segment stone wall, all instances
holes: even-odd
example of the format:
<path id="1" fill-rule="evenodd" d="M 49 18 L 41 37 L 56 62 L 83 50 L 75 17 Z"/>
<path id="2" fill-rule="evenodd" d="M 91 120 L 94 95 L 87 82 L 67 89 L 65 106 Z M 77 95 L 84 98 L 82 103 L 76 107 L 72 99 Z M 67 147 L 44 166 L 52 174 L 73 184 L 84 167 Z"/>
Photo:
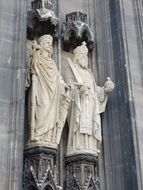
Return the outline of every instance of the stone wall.
<path id="1" fill-rule="evenodd" d="M 22 167 L 23 159 L 22 161 L 23 153 L 23 139 L 24 117 L 24 101 L 25 95 L 24 82 L 25 60 L 25 50 L 26 28 L 26 1 L 20 0 L 15 0 L 7 1 L 1 0 L 0 3 L 0 189 L 15 190 L 20 190 L 22 186 Z"/>

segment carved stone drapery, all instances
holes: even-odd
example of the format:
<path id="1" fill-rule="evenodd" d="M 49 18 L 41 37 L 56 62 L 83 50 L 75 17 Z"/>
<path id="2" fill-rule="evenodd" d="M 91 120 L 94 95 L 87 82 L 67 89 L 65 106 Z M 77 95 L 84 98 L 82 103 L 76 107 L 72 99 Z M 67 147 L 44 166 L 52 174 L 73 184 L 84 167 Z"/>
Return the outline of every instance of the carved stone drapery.
<path id="1" fill-rule="evenodd" d="M 99 178 L 98 175 L 97 168 L 97 164 L 98 162 L 97 157 L 94 156 L 89 154 L 88 155 L 82 154 L 78 155 L 77 155 L 66 157 L 66 173 L 67 171 L 65 186 L 65 190 L 86 190 L 100 190 Z"/>
<path id="2" fill-rule="evenodd" d="M 29 10 L 27 14 L 28 14 L 27 27 L 27 35 L 30 40 L 36 39 L 41 36 L 45 34 L 49 34 L 53 36 L 55 35 L 58 24 L 58 19 L 55 14 L 54 11 L 54 6 L 50 0 L 35 0 L 31 2 L 31 10 Z"/>
<path id="3" fill-rule="evenodd" d="M 68 65 L 66 70 L 66 74 L 65 81 L 67 84 L 71 86 L 71 99 L 74 101 L 71 101 L 67 119 L 69 127 L 69 131 L 66 156 L 82 154 L 87 154 L 89 153 L 93 155 L 98 155 L 100 151 L 100 145 L 102 141 L 101 128 L 102 128 L 100 114 L 105 111 L 107 101 L 109 93 L 113 91 L 114 87 L 114 83 L 108 77 L 108 79 L 103 87 L 98 86 L 95 81 L 93 74 L 89 68 L 88 61 L 88 49 L 85 42 L 83 42 L 82 45 L 75 48 L 73 52 L 74 54 L 73 61 L 68 57 Z"/>
<path id="4" fill-rule="evenodd" d="M 54 129 L 51 136 L 48 132 L 48 139 L 45 132 L 40 135 L 39 134 L 37 128 L 33 126 L 31 134 L 31 141 L 28 145 L 29 149 L 25 149 L 24 168 L 24 190 L 33 189 L 42 190 L 51 189 L 56 190 L 62 187 L 58 187 L 57 164 L 56 159 L 52 152 L 58 149 L 62 128 L 59 128 L 59 133 Z M 98 175 L 97 168 L 97 159 L 94 155 L 98 156 L 99 150 L 98 149 L 90 151 L 88 147 L 89 145 L 89 138 L 86 138 L 92 134 L 88 134 L 88 136 L 84 135 L 86 139 L 85 143 L 87 144 L 85 151 L 81 147 L 81 152 L 73 150 L 71 152 L 67 147 L 67 159 L 66 157 L 67 174 L 65 186 L 65 189 L 72 190 L 99 190 L 100 188 Z M 93 35 L 87 23 L 87 14 L 80 12 L 74 12 L 66 15 L 66 23 L 63 23 L 62 33 L 64 48 L 67 51 L 72 50 L 76 47 L 82 44 L 87 52 L 79 52 L 85 57 L 81 59 L 85 62 L 84 63 L 80 70 L 86 70 L 92 75 L 88 68 L 84 64 L 88 64 L 88 51 L 93 49 Z M 58 24 L 58 20 L 54 13 L 54 7 L 52 3 L 48 0 L 33 0 L 31 6 L 32 4 L 32 9 L 28 13 L 28 39 L 32 40 L 37 39 L 44 34 L 49 34 L 54 37 Z M 81 87 L 81 93 L 86 96 L 90 93 L 90 86 L 83 85 L 83 90 L 81 85 L 79 82 L 79 90 Z M 40 58 L 42 54 L 42 48 L 37 46 L 36 51 L 40 52 L 38 55 Z M 58 136 L 58 144 L 56 141 L 56 146 L 51 143 L 56 136 Z M 61 116 L 61 121 L 65 120 L 65 115 L 63 110 Z M 95 143 L 97 144 L 91 143 L 98 147 L 100 139 Z M 104 87 L 108 88 L 110 80 Z M 67 113 L 68 106 L 64 107 Z M 60 124 L 63 128 L 64 122 L 62 122 Z M 40 63 L 43 64 L 43 56 Z M 49 152 L 48 146 L 52 148 Z M 85 47 L 85 44 L 87 44 L 88 50 Z M 82 57 L 77 56 L 79 60 Z M 45 146 L 45 151 L 42 146 L 42 145 Z M 41 96 L 42 101 L 45 99 Z M 32 78 L 36 79 L 36 75 Z M 67 101 L 67 105 L 68 105 L 70 101 Z M 39 115 L 43 117 L 43 112 L 42 114 Z M 79 78 L 77 75 L 75 79 Z M 84 40 L 86 43 L 82 43 Z M 32 73 L 33 76 L 36 73 Z M 88 92 L 85 94 L 82 92 Z M 43 135 L 44 133 L 44 140 L 42 135 Z M 54 103 L 53 103 L 55 105 L 59 105 Z M 49 120 L 47 121 L 51 120 L 51 116 Z M 74 117 L 73 121 L 76 119 Z M 54 134 L 57 132 L 57 135 Z M 45 141 L 49 141 L 48 143 Z"/>
<path id="5" fill-rule="evenodd" d="M 35 147 L 33 148 L 25 149 L 24 156 L 24 182 L 23 187 L 24 185 L 24 190 L 30 190 L 34 189 L 39 190 L 43 190 L 48 189 L 57 190 L 61 187 L 58 186 L 58 174 L 56 166 L 57 152 L 56 150 L 45 147 Z"/>
<path id="6" fill-rule="evenodd" d="M 87 14 L 85 13 L 80 12 L 81 11 L 77 12 L 73 12 L 69 14 L 66 15 L 66 22 L 63 22 L 62 30 L 62 34 L 63 40 L 64 50 L 69 51 L 72 46 L 73 50 L 76 46 L 80 45 L 82 41 L 86 41 L 88 47 L 91 51 L 93 48 L 93 34 L 90 28 L 87 23 Z"/>
<path id="7" fill-rule="evenodd" d="M 31 78 L 30 83 L 28 86 L 29 106 L 28 113 L 28 120 L 29 132 L 27 144 L 25 144 L 24 171 L 24 190 L 30 190 L 35 189 L 40 190 L 44 190 L 49 189 L 56 190 L 61 187 L 57 187 L 58 181 L 56 165 L 57 167 L 57 156 L 56 154 L 60 140 L 62 131 L 66 118 L 70 99 L 66 85 L 63 80 L 56 66 L 52 57 L 53 52 L 52 43 L 53 39 L 51 35 L 44 35 L 39 38 L 37 42 L 33 42 L 32 47 L 33 47 L 31 56 L 29 56 L 29 66 Z"/>
<path id="8" fill-rule="evenodd" d="M 66 86 L 66 84 L 63 80 L 52 57 L 53 51 L 52 45 L 53 39 L 51 35 L 42 35 L 38 40 L 38 42 L 33 44 L 35 51 L 34 49 L 33 55 L 29 56 L 29 69 L 30 73 L 27 78 L 31 78 L 29 80 L 31 84 L 27 85 L 29 86 L 28 100 L 29 98 L 28 115 L 29 134 L 27 146 L 25 147 L 43 146 L 55 149 L 57 149 L 60 141 L 62 132 L 65 122 L 67 115 L 69 103 L 70 102 L 69 91 Z"/>

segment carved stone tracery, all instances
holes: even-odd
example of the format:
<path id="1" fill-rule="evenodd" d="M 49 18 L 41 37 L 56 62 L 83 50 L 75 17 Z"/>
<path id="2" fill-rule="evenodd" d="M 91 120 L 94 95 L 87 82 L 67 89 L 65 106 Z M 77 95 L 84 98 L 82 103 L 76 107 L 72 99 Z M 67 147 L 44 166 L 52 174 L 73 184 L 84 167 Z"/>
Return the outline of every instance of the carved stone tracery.
<path id="1" fill-rule="evenodd" d="M 66 157 L 67 175 L 66 181 L 65 184 L 65 189 L 73 190 L 100 190 L 99 179 L 97 169 L 97 161 L 98 163 L 97 157 L 94 156 L 89 154 L 90 155 L 86 155 L 82 154 L 81 155 L 77 155 Z"/>
<path id="2" fill-rule="evenodd" d="M 93 48 L 93 34 L 90 28 L 87 23 L 87 14 L 79 11 L 75 12 L 73 12 L 69 14 L 66 15 L 66 22 L 63 22 L 62 31 L 63 40 L 64 50 L 69 51 L 71 47 L 72 48 L 74 49 L 76 46 L 80 45 L 82 41 L 86 41 L 88 47 L 91 51 Z"/>
<path id="3" fill-rule="evenodd" d="M 42 190 L 49 189 L 46 187 L 51 187 L 52 190 L 58 190 L 58 178 L 56 164 L 56 160 L 57 154 L 56 150 L 51 149 L 43 147 L 36 147 L 34 148 L 30 148 L 25 150 L 24 159 L 24 190 L 32 190 L 32 188 L 38 190 Z"/>
<path id="4" fill-rule="evenodd" d="M 31 10 L 28 11 L 27 15 L 27 33 L 28 39 L 33 40 L 33 39 L 37 39 L 41 36 L 45 34 L 50 34 L 53 36 L 55 35 L 58 25 L 58 19 L 55 14 L 54 11 L 54 7 L 53 3 L 49 0 L 35 0 L 31 2 Z"/>

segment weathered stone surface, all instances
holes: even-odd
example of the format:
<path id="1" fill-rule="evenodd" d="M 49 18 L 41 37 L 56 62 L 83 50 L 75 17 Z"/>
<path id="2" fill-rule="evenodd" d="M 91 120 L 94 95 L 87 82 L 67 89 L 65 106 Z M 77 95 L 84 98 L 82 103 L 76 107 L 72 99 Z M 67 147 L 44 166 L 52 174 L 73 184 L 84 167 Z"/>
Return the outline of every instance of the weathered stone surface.
<path id="1" fill-rule="evenodd" d="M 26 28 L 26 8 L 25 1 L 20 1 L 12 0 L 8 2 L 3 0 L 0 3 L 0 59 L 1 57 L 0 65 L 0 96 L 0 156 L 1 154 L 0 163 L 0 189 L 19 190 L 22 188 L 22 167 L 23 159 L 22 161 L 23 153 L 23 142 L 24 108 L 24 80 L 25 58 L 25 50 Z"/>
<path id="2" fill-rule="evenodd" d="M 109 93 L 113 91 L 114 87 L 114 83 L 110 80 L 109 76 L 103 87 L 97 86 L 95 80 L 91 71 L 89 68 L 88 59 L 88 50 L 87 46 L 85 42 L 83 42 L 82 45 L 74 49 L 74 57 L 72 61 L 69 57 L 67 58 L 68 66 L 66 70 L 66 76 L 64 79 L 69 86 L 71 86 L 71 91 L 70 95 L 72 100 L 69 108 L 69 112 L 67 118 L 69 129 L 68 141 L 67 150 L 67 155 L 75 155 L 84 153 L 96 155 L 100 152 L 100 146 L 102 141 L 101 130 L 101 123 L 100 114 L 105 111 L 107 101 Z"/>
<path id="3" fill-rule="evenodd" d="M 124 24 L 125 28 L 123 29 L 123 33 L 124 37 L 126 34 L 126 40 L 124 40 L 124 46 L 126 46 L 125 53 L 127 53 L 128 57 L 126 59 L 126 66 L 128 81 L 130 105 L 131 116 L 130 116 L 132 121 L 133 141 L 135 149 L 135 153 L 134 151 L 135 156 L 136 170 L 138 181 L 138 189 L 142 189 L 143 187 L 143 156 L 142 158 L 143 152 L 142 148 L 143 140 L 143 124 L 142 126 L 143 120 L 143 108 L 142 110 L 143 104 L 143 73 L 142 66 L 143 56 L 142 58 L 143 51 L 142 32 L 143 28 L 139 25 L 141 24 L 139 19 L 143 18 L 142 17 L 142 12 L 139 11 L 141 10 L 143 6 L 140 1 L 136 0 L 137 1 L 130 2 L 126 1 L 122 4 L 121 5 L 121 11 L 124 11 L 124 21 L 122 18 L 122 25 Z"/>
<path id="4" fill-rule="evenodd" d="M 68 109 L 70 101 L 69 91 L 66 84 L 63 80 L 52 57 L 53 53 L 53 49 L 52 45 L 53 41 L 53 37 L 47 34 L 40 37 L 36 43 L 32 45 L 36 47 L 28 62 L 29 64 L 30 79 L 31 79 L 29 86 L 29 95 L 28 99 L 29 105 L 28 110 L 29 116 L 29 120 L 28 124 L 30 132 L 28 141 L 27 146 L 32 147 L 36 145 L 39 146 L 45 146 L 51 148 L 57 149 L 60 141 L 63 128 L 67 117 Z"/>
<path id="5" fill-rule="evenodd" d="M 136 27 L 135 14 L 132 1 L 122 1 L 106 1 L 106 5 L 104 0 L 102 6 L 105 6 L 105 12 L 100 11 L 100 15 L 106 19 L 100 20 L 102 25 L 104 25 L 104 31 L 102 30 L 103 26 L 99 26 L 100 30 L 97 28 L 100 39 L 103 37 L 102 42 L 98 44 L 98 54 L 101 60 L 100 70 L 104 72 L 112 72 L 116 86 L 115 90 L 111 96 L 110 101 L 108 105 L 107 111 L 103 118 L 104 126 L 103 132 L 105 161 L 106 189 L 141 189 L 139 180 L 137 185 L 137 178 L 136 171 L 138 174 L 138 179 L 140 180 L 139 175 L 140 171 L 138 151 L 137 142 L 141 141 L 140 134 L 136 140 L 137 136 L 136 129 L 138 132 L 138 128 L 143 128 L 139 125 L 139 121 L 142 120 L 139 116 L 143 111 L 137 113 L 136 110 L 139 110 L 142 105 L 141 101 L 142 91 L 142 87 L 140 77 L 140 68 L 137 45 Z M 102 76 L 100 76 L 100 80 L 102 80 Z"/>
<path id="6" fill-rule="evenodd" d="M 109 99 L 107 110 L 102 118 L 103 126 L 103 136 L 104 142 L 103 147 L 104 151 L 102 163 L 99 167 L 101 180 L 101 189 L 125 189 L 141 189 L 140 166 L 139 164 L 141 160 L 138 147 L 135 145 L 141 144 L 141 128 L 142 120 L 140 116 L 142 112 L 138 111 L 143 108 L 141 107 L 142 93 L 141 74 L 138 77 L 138 73 L 142 73 L 141 72 L 141 60 L 139 65 L 138 50 L 137 51 L 138 45 L 137 36 L 137 32 L 135 17 L 135 8 L 133 8 L 133 4 L 139 4 L 139 1 L 131 2 L 125 0 L 122 5 L 120 1 L 105 0 L 101 1 L 98 0 L 89 2 L 85 1 L 71 2 L 63 0 L 59 2 L 60 6 L 60 19 L 65 17 L 64 15 L 75 10 L 75 8 L 88 14 L 88 22 L 96 38 L 98 57 L 95 48 L 90 59 L 90 64 L 96 79 L 99 79 L 99 83 L 103 84 L 106 76 L 111 76 L 116 85 L 115 90 Z M 134 123 L 134 121 L 138 118 L 138 124 L 137 129 Z M 137 138 L 136 128 L 140 134 Z M 138 174 L 138 187 L 137 184 L 137 178 L 136 171 Z M 131 87 L 130 80 L 134 82 Z M 141 58 L 142 51 L 139 57 Z"/>
<path id="7" fill-rule="evenodd" d="M 62 22 L 65 18 L 65 15 L 71 12 L 79 10 L 88 14 L 88 23 L 96 38 L 94 41 L 95 49 L 90 56 L 90 66 L 95 75 L 96 80 L 102 85 L 106 76 L 110 75 L 117 86 L 109 99 L 107 110 L 102 118 L 104 143 L 103 145 L 104 153 L 101 160 L 100 169 L 101 189 L 112 190 L 132 190 L 143 189 L 142 184 L 143 179 L 141 174 L 143 170 L 142 165 L 143 158 L 142 147 L 142 118 L 143 113 L 142 80 L 142 62 L 143 58 L 141 18 L 142 16 L 142 3 L 138 0 L 130 1 L 126 0 L 122 1 L 102 0 L 94 0 L 90 1 L 84 0 L 73 0 L 71 1 L 59 0 L 54 2 L 57 15 Z M 0 183 L 1 189 L 21 190 L 22 166 L 23 138 L 24 108 L 24 86 L 25 50 L 26 16 L 25 3 L 30 4 L 30 1 L 15 0 L 7 1 L 1 0 L 0 5 L 0 87 L 0 153 L 1 157 L 0 162 Z M 64 166 L 63 159 L 65 155 L 66 139 L 68 128 L 65 128 L 63 135 L 63 139 L 61 143 L 58 157 L 61 163 L 59 167 L 61 185 L 65 175 L 63 170 Z M 61 58 L 66 53 L 61 51 L 61 39 L 59 38 L 55 43 L 55 53 L 54 57 L 60 71 L 61 69 Z M 60 30 L 62 25 L 60 22 L 59 32 L 59 36 L 61 35 Z"/>
<path id="8" fill-rule="evenodd" d="M 23 182 L 24 190 L 30 190 L 34 189 L 41 190 L 50 189 L 57 190 L 58 188 L 58 178 L 56 165 L 57 159 L 57 151 L 56 149 L 52 149 L 45 147 L 38 147 L 37 145 L 37 147 L 25 149 L 24 152 L 24 175 Z"/>
<path id="9" fill-rule="evenodd" d="M 96 190 L 100 190 L 100 186 L 98 172 L 98 161 L 97 157 L 89 154 L 80 154 L 78 155 L 77 155 L 66 157 L 66 161 L 65 159 L 66 165 L 66 172 L 67 172 L 65 184 L 64 189 L 67 190 L 74 190 L 72 189 L 79 190 L 91 190 L 89 189 Z"/>

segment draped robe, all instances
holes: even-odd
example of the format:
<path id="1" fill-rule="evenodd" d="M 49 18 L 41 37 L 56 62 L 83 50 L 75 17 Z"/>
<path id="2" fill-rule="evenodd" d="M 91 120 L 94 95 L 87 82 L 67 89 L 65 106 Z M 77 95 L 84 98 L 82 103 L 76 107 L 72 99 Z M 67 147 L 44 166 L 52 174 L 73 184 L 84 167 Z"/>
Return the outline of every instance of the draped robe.
<path id="1" fill-rule="evenodd" d="M 60 116 L 63 117 L 61 113 L 60 115 L 61 109 L 63 113 L 65 110 L 63 106 L 64 103 L 66 103 L 66 99 L 64 99 L 65 102 L 63 103 L 63 96 L 65 93 L 65 87 L 64 89 L 65 84 L 61 78 L 61 77 L 53 60 L 53 59 L 47 57 L 41 56 L 40 51 L 40 50 L 34 53 L 32 61 L 32 69 L 33 67 L 32 76 L 32 82 L 30 98 L 30 114 L 31 136 L 31 141 L 38 141 L 47 142 L 50 144 L 47 146 L 55 148 L 57 143 L 59 143 L 60 137 L 57 137 L 57 132 L 60 136 L 61 134 L 62 129 L 61 128 L 59 133 L 58 128 L 63 126 L 66 118 L 60 118 Z"/>
<path id="2" fill-rule="evenodd" d="M 99 154 L 99 146 L 102 140 L 101 133 L 101 124 L 100 115 L 103 111 L 104 112 L 107 100 L 107 96 L 104 91 L 104 87 L 100 87 L 96 85 L 92 72 L 88 69 L 87 68 L 83 68 L 79 65 L 72 62 L 71 61 L 72 67 L 76 70 L 75 74 L 70 66 L 69 66 L 66 73 L 66 82 L 70 85 L 71 85 L 72 90 L 71 91 L 71 95 L 72 101 L 70 105 L 70 110 L 68 114 L 68 119 L 69 131 L 67 151 L 67 155 L 77 154 L 84 153 L 89 153 L 97 155 L 98 152 Z M 79 77 L 81 82 L 82 80 L 82 84 L 80 88 L 76 85 L 78 82 Z M 84 88 L 81 87 L 83 86 Z"/>

